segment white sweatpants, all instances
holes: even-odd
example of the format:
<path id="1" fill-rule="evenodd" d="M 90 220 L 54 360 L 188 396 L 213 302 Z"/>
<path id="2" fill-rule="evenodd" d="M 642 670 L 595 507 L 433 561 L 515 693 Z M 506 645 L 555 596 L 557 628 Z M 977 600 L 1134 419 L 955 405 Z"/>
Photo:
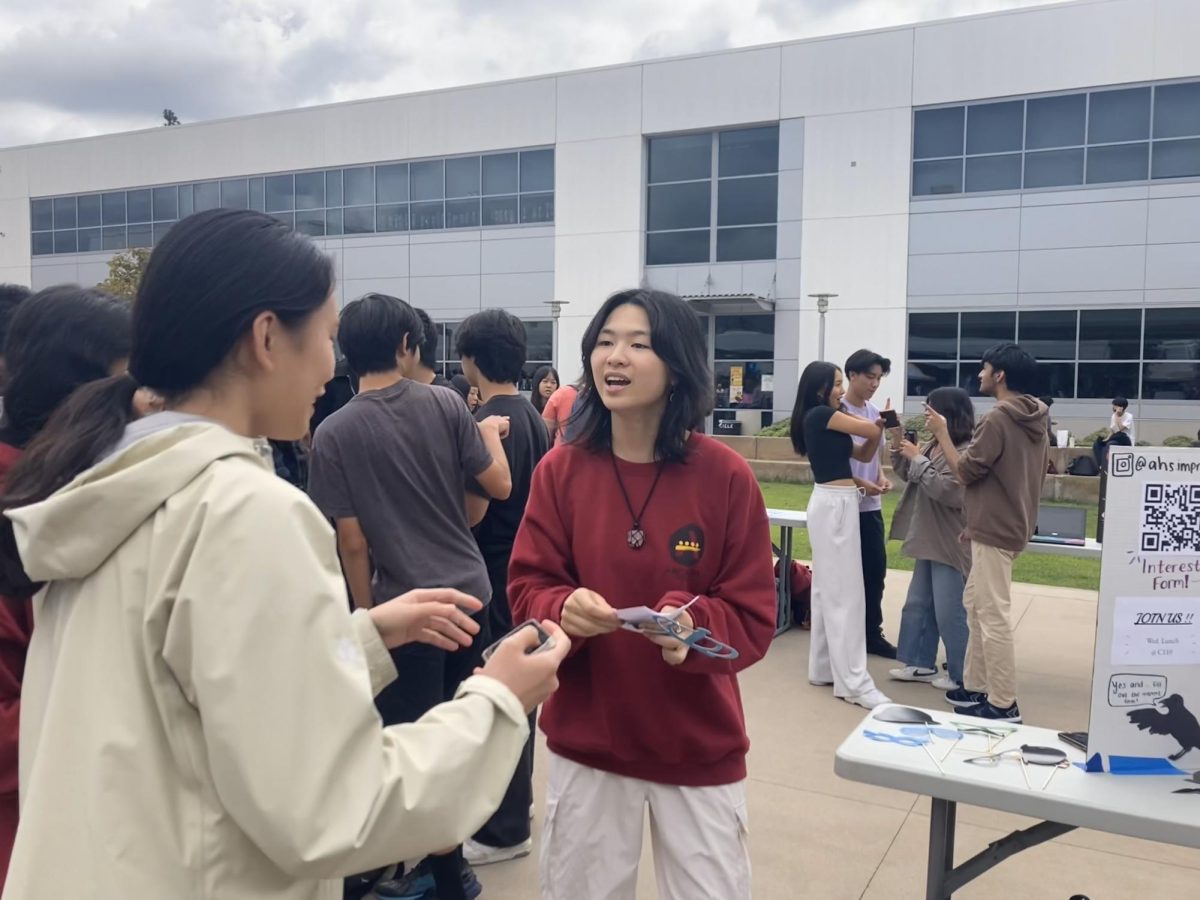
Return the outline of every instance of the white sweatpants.
<path id="1" fill-rule="evenodd" d="M 659 900 L 751 900 L 751 878 L 747 842 L 748 833 L 744 782 L 712 787 L 684 787 L 664 785 L 616 775 L 575 763 L 551 752 L 548 772 L 547 803 L 540 854 L 540 883 L 542 900 L 631 900 L 635 898 L 646 805 L 649 806 L 654 864 Z"/>
<path id="2" fill-rule="evenodd" d="M 809 681 L 833 684 L 836 697 L 852 698 L 876 689 L 866 665 L 865 620 L 865 593 L 859 531 L 859 493 L 856 487 L 816 484 L 807 509 L 807 523 L 812 549 L 811 621 L 809 663 Z"/>

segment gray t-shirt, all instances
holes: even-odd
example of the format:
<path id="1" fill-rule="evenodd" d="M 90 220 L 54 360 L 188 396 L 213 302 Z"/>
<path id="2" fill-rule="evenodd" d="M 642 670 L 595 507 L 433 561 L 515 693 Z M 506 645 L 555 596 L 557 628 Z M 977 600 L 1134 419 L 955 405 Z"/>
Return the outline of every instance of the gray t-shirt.
<path id="1" fill-rule="evenodd" d="M 483 559 L 469 527 L 465 507 L 464 484 L 487 469 L 493 460 L 463 400 L 453 389 L 424 385 L 405 379 L 385 389 L 360 393 L 320 425 L 313 439 L 309 494 L 324 514 L 332 519 L 357 518 L 366 538 L 373 562 L 373 597 L 377 604 L 414 588 L 453 587 L 488 603 L 491 589 Z"/>

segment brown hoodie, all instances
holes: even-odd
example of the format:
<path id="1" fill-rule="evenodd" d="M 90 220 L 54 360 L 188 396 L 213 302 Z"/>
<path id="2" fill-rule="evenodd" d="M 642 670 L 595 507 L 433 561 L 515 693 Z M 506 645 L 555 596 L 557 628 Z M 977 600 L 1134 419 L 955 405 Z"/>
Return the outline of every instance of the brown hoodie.
<path id="1" fill-rule="evenodd" d="M 964 508 L 966 525 L 964 536 L 973 541 L 1015 552 L 1023 550 L 1034 532 L 1039 502 L 1048 462 L 1047 407 L 1031 395 L 1018 395 L 1001 402 L 979 421 L 970 444 L 959 458 L 958 475 L 965 487 Z"/>

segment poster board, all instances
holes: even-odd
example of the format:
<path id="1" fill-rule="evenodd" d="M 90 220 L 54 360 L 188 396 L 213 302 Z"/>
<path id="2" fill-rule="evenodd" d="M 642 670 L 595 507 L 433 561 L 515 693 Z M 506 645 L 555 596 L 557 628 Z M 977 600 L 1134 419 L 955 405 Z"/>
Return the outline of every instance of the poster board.
<path id="1" fill-rule="evenodd" d="M 1134 774 L 1185 773 L 1200 769 L 1200 616 L 1200 449 L 1113 447 L 1109 453 L 1105 520 L 1088 747 L 1088 770 Z"/>

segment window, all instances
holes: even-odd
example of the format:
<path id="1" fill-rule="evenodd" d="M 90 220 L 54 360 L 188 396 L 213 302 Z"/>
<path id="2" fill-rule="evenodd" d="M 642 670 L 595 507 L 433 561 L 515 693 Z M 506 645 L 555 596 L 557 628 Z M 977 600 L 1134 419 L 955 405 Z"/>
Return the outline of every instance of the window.
<path id="1" fill-rule="evenodd" d="M 451 198 L 478 197 L 481 192 L 481 181 L 480 158 L 475 156 L 466 158 L 448 159 L 446 163 L 445 177 L 446 197 Z"/>
<path id="2" fill-rule="evenodd" d="M 414 201 L 424 201 L 444 198 L 444 161 L 438 160 L 413 163 L 410 168 L 411 176 L 411 196 Z"/>
<path id="3" fill-rule="evenodd" d="M 153 217 L 155 222 L 169 222 L 178 219 L 178 190 L 174 187 L 154 188 L 152 199 Z"/>
<path id="4" fill-rule="evenodd" d="M 770 126 L 649 139 L 648 158 L 646 265 L 769 259 L 775 258 L 778 210 L 778 127 Z"/>
<path id="5" fill-rule="evenodd" d="M 325 193 L 325 177 L 323 172 L 314 172 L 296 173 L 295 178 L 295 204 L 297 210 L 316 210 L 325 208 L 326 204 Z"/>
<path id="6" fill-rule="evenodd" d="M 237 209 L 245 209 L 250 208 L 249 195 L 249 187 L 247 179 L 233 179 L 220 182 L 220 204 L 222 208 Z"/>
<path id="7" fill-rule="evenodd" d="M 102 222 L 102 208 L 101 196 L 97 194 L 79 196 L 77 204 L 78 222 L 79 228 L 87 228 L 100 226 Z M 175 189 L 170 189 L 173 193 Z"/>
<path id="8" fill-rule="evenodd" d="M 128 222 L 133 223 L 147 223 L 153 221 L 152 194 L 150 190 L 127 191 L 126 199 Z"/>
<path id="9" fill-rule="evenodd" d="M 409 196 L 409 167 L 405 164 L 394 164 L 376 167 L 375 179 L 376 202 L 383 204 L 408 202 Z"/>
<path id="10" fill-rule="evenodd" d="M 774 402 L 774 353 L 775 319 L 774 315 L 718 315 L 713 318 L 714 338 L 714 379 L 715 383 L 714 422 L 732 418 L 743 423 L 743 432 L 751 434 L 772 423 Z"/>

